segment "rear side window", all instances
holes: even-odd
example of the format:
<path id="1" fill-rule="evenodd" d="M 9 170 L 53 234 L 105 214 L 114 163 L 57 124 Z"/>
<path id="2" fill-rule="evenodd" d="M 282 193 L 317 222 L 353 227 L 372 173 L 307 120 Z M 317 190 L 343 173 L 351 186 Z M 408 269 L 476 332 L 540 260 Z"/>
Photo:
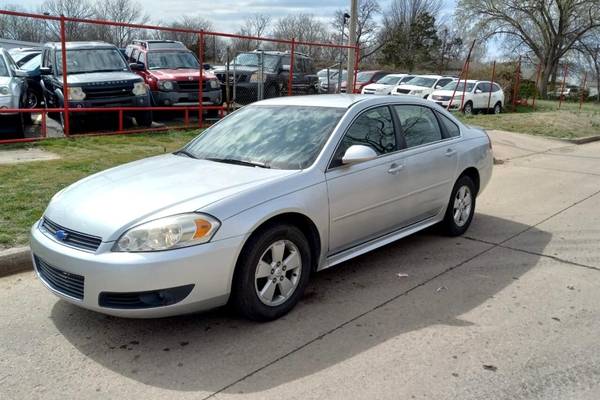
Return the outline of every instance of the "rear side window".
<path id="1" fill-rule="evenodd" d="M 460 136 L 460 129 L 456 123 L 455 123 L 450 119 L 444 115 L 440 113 L 436 113 L 439 117 L 439 119 L 450 137 L 456 137 Z"/>
<path id="2" fill-rule="evenodd" d="M 407 149 L 408 148 L 416 147 L 430 143 L 436 142 L 442 140 L 442 133 L 437 119 L 432 110 L 426 107 L 409 105 L 402 105 L 398 106 L 393 106 L 400 122 Z"/>

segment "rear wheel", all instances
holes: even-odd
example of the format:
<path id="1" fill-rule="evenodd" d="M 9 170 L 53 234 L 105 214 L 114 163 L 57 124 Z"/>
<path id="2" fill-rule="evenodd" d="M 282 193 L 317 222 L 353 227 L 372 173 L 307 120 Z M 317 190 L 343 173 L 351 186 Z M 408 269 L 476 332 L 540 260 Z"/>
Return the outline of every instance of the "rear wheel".
<path id="1" fill-rule="evenodd" d="M 476 199 L 475 185 L 470 177 L 466 176 L 461 176 L 455 183 L 442 225 L 449 236 L 459 236 L 466 232 L 471 223 L 474 214 Z"/>
<path id="2" fill-rule="evenodd" d="M 501 113 L 502 111 L 502 105 L 499 101 L 494 107 L 493 109 L 493 113 L 496 114 L 496 115 Z"/>
<path id="3" fill-rule="evenodd" d="M 473 115 L 474 111 L 473 107 L 473 103 L 470 101 L 468 101 L 463 107 L 463 113 L 466 115 Z"/>
<path id="4" fill-rule="evenodd" d="M 309 244 L 303 233 L 294 226 L 281 224 L 272 226 L 251 237 L 239 257 L 232 289 L 232 303 L 243 316 L 252 320 L 267 321 L 276 319 L 284 315 L 292 309 L 299 301 L 309 280 L 312 259 Z"/>

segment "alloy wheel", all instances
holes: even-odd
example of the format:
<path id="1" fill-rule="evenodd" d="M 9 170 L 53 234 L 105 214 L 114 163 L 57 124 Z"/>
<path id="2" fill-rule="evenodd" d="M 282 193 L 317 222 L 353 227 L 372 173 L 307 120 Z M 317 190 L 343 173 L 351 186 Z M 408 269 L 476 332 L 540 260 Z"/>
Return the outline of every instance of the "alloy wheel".
<path id="1" fill-rule="evenodd" d="M 259 260 L 255 273 L 255 287 L 256 293 L 261 302 L 268 306 L 274 307 L 283 303 L 291 297 L 298 286 L 302 269 L 302 261 L 300 252 L 295 244 L 288 240 L 280 240 L 271 244 L 263 253 Z"/>
<path id="2" fill-rule="evenodd" d="M 471 213 L 472 203 L 472 197 L 471 190 L 466 185 L 461 187 L 456 193 L 453 205 L 453 216 L 455 224 L 459 227 L 464 226 L 469 219 Z"/>

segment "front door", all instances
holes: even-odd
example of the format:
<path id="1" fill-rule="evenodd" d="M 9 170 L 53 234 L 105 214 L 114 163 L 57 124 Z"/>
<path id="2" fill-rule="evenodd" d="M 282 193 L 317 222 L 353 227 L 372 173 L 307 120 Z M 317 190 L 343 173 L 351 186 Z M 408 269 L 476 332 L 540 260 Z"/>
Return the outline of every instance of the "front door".
<path id="1" fill-rule="evenodd" d="M 379 106 L 365 111 L 355 119 L 338 146 L 326 175 L 330 209 L 330 254 L 334 254 L 348 248 L 386 233 L 396 228 L 403 218 L 397 208 L 403 194 L 402 180 L 405 175 L 403 155 L 398 152 L 400 147 L 391 108 L 387 106 Z M 350 165 L 342 165 L 341 160 L 346 150 L 353 145 L 363 145 L 371 147 L 379 155 L 375 159 Z"/>

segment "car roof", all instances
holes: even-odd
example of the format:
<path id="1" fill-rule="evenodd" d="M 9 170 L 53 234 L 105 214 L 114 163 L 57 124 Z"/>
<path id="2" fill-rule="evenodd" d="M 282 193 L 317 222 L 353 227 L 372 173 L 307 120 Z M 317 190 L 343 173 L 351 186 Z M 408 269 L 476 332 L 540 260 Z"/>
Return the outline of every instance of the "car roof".
<path id="1" fill-rule="evenodd" d="M 356 94 L 323 94 L 321 95 L 290 96 L 268 99 L 253 103 L 253 105 L 270 105 L 293 106 L 321 107 L 344 108 L 348 108 L 358 103 L 371 105 L 399 103 L 417 103 L 430 106 L 432 102 L 413 96 L 404 95 L 392 96 L 379 96 Z"/>
<path id="2" fill-rule="evenodd" d="M 78 41 L 76 42 L 66 42 L 66 49 L 83 49 L 106 48 L 115 48 L 117 47 L 109 43 L 97 41 L 80 42 Z M 61 49 L 62 47 L 61 42 L 49 42 L 44 46 L 51 47 L 57 49 Z"/>

